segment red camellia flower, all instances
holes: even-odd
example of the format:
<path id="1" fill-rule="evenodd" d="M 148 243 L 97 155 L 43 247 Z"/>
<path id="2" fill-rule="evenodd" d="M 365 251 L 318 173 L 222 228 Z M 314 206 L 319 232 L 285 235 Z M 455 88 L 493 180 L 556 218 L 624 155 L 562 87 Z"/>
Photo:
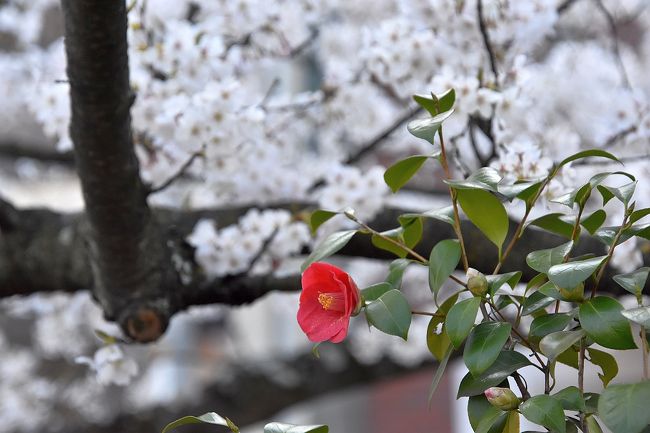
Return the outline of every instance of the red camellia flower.
<path id="1" fill-rule="evenodd" d="M 361 299 L 358 287 L 349 275 L 338 267 L 322 262 L 317 262 L 310 265 L 304 272 L 302 276 L 302 290 L 297 318 L 300 326 L 310 340 L 314 342 L 329 341 L 339 344 L 347 335 L 350 316 L 355 313 L 360 305 Z"/>

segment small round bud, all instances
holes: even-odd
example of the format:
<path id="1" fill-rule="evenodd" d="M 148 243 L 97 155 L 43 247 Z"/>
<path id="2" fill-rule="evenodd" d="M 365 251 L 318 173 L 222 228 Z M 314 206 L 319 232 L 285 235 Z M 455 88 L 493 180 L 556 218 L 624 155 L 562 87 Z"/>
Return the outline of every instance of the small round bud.
<path id="1" fill-rule="evenodd" d="M 490 404 L 504 411 L 514 410 L 520 405 L 520 399 L 508 388 L 492 387 L 484 391 L 484 396 L 485 395 Z"/>
<path id="2" fill-rule="evenodd" d="M 482 297 L 486 295 L 488 291 L 488 282 L 486 278 L 483 274 L 478 274 L 480 275 L 470 277 L 467 283 L 467 286 L 470 292 L 475 296 Z"/>

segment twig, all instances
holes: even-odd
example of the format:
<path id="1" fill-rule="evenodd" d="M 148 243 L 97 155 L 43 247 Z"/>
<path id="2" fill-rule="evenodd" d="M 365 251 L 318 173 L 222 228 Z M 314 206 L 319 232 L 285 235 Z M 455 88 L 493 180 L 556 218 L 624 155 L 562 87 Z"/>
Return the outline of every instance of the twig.
<path id="1" fill-rule="evenodd" d="M 489 38 L 489 34 L 487 28 L 485 24 L 483 12 L 483 5 L 482 0 L 477 0 L 477 9 L 479 29 L 489 58 L 491 70 L 494 75 L 495 83 L 498 79 L 498 76 L 496 60 L 495 54 Z"/>
<path id="2" fill-rule="evenodd" d="M 416 108 L 412 108 L 398 118 L 390 125 L 376 136 L 366 143 L 356 152 L 348 157 L 345 161 L 346 165 L 354 164 L 358 162 L 366 155 L 371 152 L 406 122 L 424 111 L 421 107 Z"/>
<path id="3" fill-rule="evenodd" d="M 160 185 L 156 187 L 152 187 L 148 190 L 149 195 L 157 193 L 164 190 L 177 180 L 183 176 L 193 163 L 195 159 L 200 158 L 198 157 L 205 158 L 204 148 L 192 154 L 188 160 L 178 169 L 178 171 L 171 176 L 164 182 Z"/>
<path id="4" fill-rule="evenodd" d="M 522 400 L 525 401 L 530 398 L 530 393 L 529 393 L 522 377 L 518 372 L 513 372 L 512 376 L 516 383 L 522 395 Z"/>
<path id="5" fill-rule="evenodd" d="M 617 24 L 613 16 L 605 6 L 601 0 L 594 0 L 597 6 L 604 15 L 608 23 L 612 40 L 612 54 L 613 54 L 617 64 L 623 85 L 630 90 L 631 86 L 627 72 L 620 53 L 619 41 Z"/>

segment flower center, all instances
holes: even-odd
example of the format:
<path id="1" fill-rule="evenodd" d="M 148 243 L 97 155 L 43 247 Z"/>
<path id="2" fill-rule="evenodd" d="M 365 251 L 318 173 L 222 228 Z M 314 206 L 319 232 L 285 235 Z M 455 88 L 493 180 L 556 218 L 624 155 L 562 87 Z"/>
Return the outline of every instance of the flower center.
<path id="1" fill-rule="evenodd" d="M 318 298 L 319 303 L 321 304 L 324 310 L 341 311 L 341 312 L 345 310 L 345 306 L 344 297 L 342 293 L 319 293 Z"/>

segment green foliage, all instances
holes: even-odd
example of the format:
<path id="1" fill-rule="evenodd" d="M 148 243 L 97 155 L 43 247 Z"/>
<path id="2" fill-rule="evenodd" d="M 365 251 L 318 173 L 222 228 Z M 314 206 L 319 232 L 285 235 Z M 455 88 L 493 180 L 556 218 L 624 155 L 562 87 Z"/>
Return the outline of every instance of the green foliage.
<path id="1" fill-rule="evenodd" d="M 388 334 L 398 336 L 406 340 L 411 322 L 411 311 L 407 301 L 399 290 L 392 289 L 386 292 L 373 301 L 367 304 L 366 309 L 366 316 L 370 324 L 371 324 L 379 330 Z"/>
<path id="2" fill-rule="evenodd" d="M 312 425 L 304 426 L 272 422 L 273 423 L 266 424 L 264 428 L 264 433 L 329 433 L 329 428 L 325 425 Z"/>
<path id="3" fill-rule="evenodd" d="M 650 412 L 647 406 L 650 399 L 650 381 L 644 381 L 639 383 L 623 385 L 613 385 L 606 388 L 598 400 L 598 411 L 600 418 L 611 431 L 618 433 L 640 433 L 646 426 L 650 424 Z"/>
<path id="4" fill-rule="evenodd" d="M 436 299 L 440 289 L 445 282 L 456 268 L 461 258 L 461 249 L 458 240 L 443 240 L 434 246 L 431 252 L 429 262 L 429 286 Z"/>
<path id="5" fill-rule="evenodd" d="M 334 233 L 328 236 L 320 245 L 316 247 L 303 263 L 301 267 L 301 271 L 304 272 L 306 268 L 313 263 L 321 260 L 335 253 L 345 246 L 356 233 L 356 230 L 347 230 Z"/>
<path id="6" fill-rule="evenodd" d="M 463 359 L 471 374 L 476 377 L 480 375 L 493 365 L 502 349 L 509 337 L 512 328 L 509 323 L 497 322 L 484 322 L 474 327 L 470 333 L 466 343 L 463 355 Z"/>
<path id="7" fill-rule="evenodd" d="M 186 416 L 176 420 L 166 425 L 163 429 L 161 433 L 166 433 L 176 428 L 184 425 L 201 423 L 210 424 L 228 427 L 233 433 L 238 433 L 239 431 L 238 427 L 231 421 L 227 418 L 221 416 L 214 412 L 209 412 L 199 416 Z"/>
<path id="8" fill-rule="evenodd" d="M 607 348 L 623 350 L 628 349 L 634 349 L 637 347 L 633 339 L 629 323 L 621 313 L 623 309 L 622 305 L 617 301 L 608 297 L 600 296 L 589 300 L 580 306 L 579 315 L 580 323 L 590 338 L 591 338 L 597 343 Z"/>
<path id="9" fill-rule="evenodd" d="M 509 220 L 503 204 L 492 194 L 487 191 L 479 189 L 457 189 L 458 201 L 464 212 L 473 224 L 492 242 L 497 246 L 500 250 L 504 242 L 508 232 Z"/>
<path id="10" fill-rule="evenodd" d="M 650 306 L 644 304 L 643 291 L 650 273 L 649 267 L 613 277 L 616 283 L 636 297 L 639 306 L 625 310 L 617 300 L 598 294 L 600 288 L 605 289 L 605 269 L 618 245 L 634 236 L 650 240 L 650 224 L 641 220 L 650 216 L 650 208 L 636 210 L 633 196 L 637 183 L 633 176 L 623 171 L 598 173 L 555 201 L 565 205 L 564 212 L 536 213 L 536 218 L 528 217 L 547 187 L 568 163 L 589 158 L 601 158 L 620 163 L 611 153 L 598 149 L 579 152 L 555 164 L 546 176 L 512 182 L 490 167 L 480 168 L 462 179 L 451 179 L 442 131 L 443 122 L 452 115 L 455 96 L 453 90 L 440 95 L 415 95 L 414 99 L 431 117 L 410 122 L 407 129 L 414 135 L 435 145 L 434 155 L 414 155 L 397 162 L 385 171 L 385 181 L 393 191 L 398 191 L 417 173 L 427 159 L 438 159 L 446 178 L 442 180 L 450 187 L 450 206 L 421 213 L 405 213 L 398 218 L 399 227 L 379 233 L 353 218 L 362 228 L 358 231 L 371 235 L 373 245 L 403 258 L 391 262 L 386 280 L 363 289 L 366 318 L 377 330 L 406 339 L 413 313 L 430 316 L 426 339 L 428 349 L 439 365 L 432 382 L 429 399 L 441 380 L 450 357 L 464 346 L 462 357 L 469 371 L 463 378 L 457 391 L 457 397 L 469 397 L 468 412 L 470 423 L 476 433 L 519 433 L 520 415 L 554 433 L 601 432 L 598 419 L 616 433 L 641 433 L 650 423 L 650 412 L 644 409 L 650 399 L 650 382 L 622 385 L 609 385 L 619 372 L 616 357 L 594 347 L 594 343 L 616 351 L 636 348 L 630 322 L 641 326 L 643 361 L 647 360 L 647 333 L 650 329 Z M 456 292 L 433 312 L 413 311 L 399 289 L 406 266 L 414 262 L 428 267 L 430 288 L 436 307 L 442 287 L 456 287 Z M 568 365 L 584 376 L 586 364 L 593 364 L 605 389 L 601 396 L 573 386 L 562 388 L 555 378 L 556 363 Z M 463 237 L 460 211 L 497 247 L 498 255 L 493 269 L 470 270 L 476 257 L 484 252 L 475 250 L 472 237 Z M 413 250 L 423 235 L 424 218 L 441 221 L 453 227 L 456 238 L 438 242 L 427 256 Z M 356 232 L 352 230 L 333 234 L 313 251 L 306 264 L 334 253 L 344 246 Z M 566 238 L 555 242 L 556 247 L 522 251 L 516 243 L 531 231 L 540 231 Z M 524 203 L 526 212 L 510 233 L 510 221 L 504 203 Z M 618 206 L 623 216 L 617 225 L 604 226 L 608 216 L 605 210 L 591 208 L 600 198 L 609 209 Z M 531 396 L 524 375 L 541 374 L 545 381 L 544 393 Z M 309 222 L 313 231 L 340 212 L 319 210 L 312 213 Z M 593 237 L 605 245 L 606 251 L 584 251 L 584 238 Z M 525 270 L 518 267 L 524 257 L 527 266 L 536 272 L 523 290 L 519 284 Z M 467 272 L 465 279 L 451 275 L 461 263 Z M 623 177 L 625 184 L 607 185 L 613 176 Z M 498 399 L 505 396 L 513 400 L 503 405 Z M 468 291 L 474 296 L 466 298 L 458 295 Z M 526 315 L 533 319 L 528 328 Z"/>

